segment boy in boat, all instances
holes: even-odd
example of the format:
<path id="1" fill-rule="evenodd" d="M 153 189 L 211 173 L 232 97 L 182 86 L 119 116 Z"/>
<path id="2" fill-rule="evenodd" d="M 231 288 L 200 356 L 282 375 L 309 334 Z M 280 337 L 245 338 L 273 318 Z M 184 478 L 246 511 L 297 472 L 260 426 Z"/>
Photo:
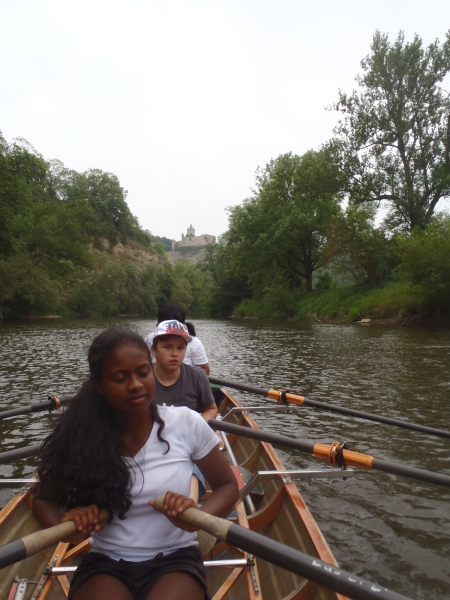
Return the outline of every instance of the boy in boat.
<path id="1" fill-rule="evenodd" d="M 176 320 L 186 325 L 192 340 L 187 347 L 185 356 L 183 362 L 189 365 L 199 367 L 205 371 L 206 375 L 210 375 L 210 369 L 207 355 L 204 347 L 201 341 L 196 335 L 195 329 L 192 323 L 185 323 L 185 313 L 181 308 L 176 305 L 166 305 L 158 311 L 157 318 L 157 325 L 162 322 L 168 320 Z M 145 339 L 146 343 L 150 349 L 152 346 L 154 333 L 150 333 Z"/>
<path id="2" fill-rule="evenodd" d="M 122 328 L 101 333 L 92 343 L 88 354 L 90 377 L 70 402 L 68 407 L 43 445 L 38 473 L 40 482 L 35 489 L 32 509 L 35 517 L 44 528 L 66 521 L 74 521 L 79 535 L 67 542 L 92 535 L 91 551 L 84 557 L 71 582 L 68 600 L 157 600 L 164 597 L 173 600 L 210 600 L 206 572 L 195 539 L 194 527 L 179 520 L 177 516 L 196 503 L 188 496 L 193 464 L 197 463 L 210 482 L 213 492 L 200 509 L 205 513 L 220 516 L 226 515 L 238 498 L 236 481 L 227 461 L 217 447 L 217 437 L 200 416 L 187 408 L 158 407 L 154 401 L 155 383 L 149 350 L 142 337 Z M 165 515 L 153 509 L 154 497 L 165 493 Z M 98 522 L 101 507 L 109 511 L 110 519 L 105 525 Z"/>
<path id="3" fill-rule="evenodd" d="M 156 391 L 155 400 L 159 405 L 176 406 L 186 406 L 200 413 L 205 420 L 216 417 L 218 410 L 207 377 L 203 370 L 184 364 L 183 360 L 188 346 L 192 340 L 185 325 L 177 320 L 167 320 L 158 324 L 153 335 L 151 351 L 156 360 L 155 367 L 155 377 Z M 204 478 L 198 469 L 194 467 L 191 496 L 195 501 L 206 493 Z"/>

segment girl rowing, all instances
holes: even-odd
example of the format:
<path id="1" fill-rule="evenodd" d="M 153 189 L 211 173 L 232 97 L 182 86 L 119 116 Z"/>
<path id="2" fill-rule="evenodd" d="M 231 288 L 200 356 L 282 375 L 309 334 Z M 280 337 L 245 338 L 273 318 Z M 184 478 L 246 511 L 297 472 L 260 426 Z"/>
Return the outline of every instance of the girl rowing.
<path id="1" fill-rule="evenodd" d="M 148 348 L 140 335 L 118 328 L 100 334 L 91 345 L 88 356 L 90 376 L 73 399 L 44 444 L 38 473 L 40 480 L 34 495 L 33 514 L 44 528 L 69 520 L 74 521 L 81 539 L 92 534 L 91 551 L 83 559 L 72 580 L 69 598 L 76 600 L 150 600 L 161 598 L 172 600 L 210 598 L 205 571 L 192 527 L 176 517 L 196 503 L 188 497 L 193 464 L 197 464 L 214 491 L 200 509 L 206 513 L 225 516 L 238 499 L 237 485 L 231 470 L 217 445 L 218 438 L 199 414 L 185 407 L 158 407 L 154 402 L 155 382 Z M 152 507 L 153 498 L 165 493 L 165 516 Z M 110 520 L 104 527 L 98 520 L 101 508 L 109 510 Z"/>

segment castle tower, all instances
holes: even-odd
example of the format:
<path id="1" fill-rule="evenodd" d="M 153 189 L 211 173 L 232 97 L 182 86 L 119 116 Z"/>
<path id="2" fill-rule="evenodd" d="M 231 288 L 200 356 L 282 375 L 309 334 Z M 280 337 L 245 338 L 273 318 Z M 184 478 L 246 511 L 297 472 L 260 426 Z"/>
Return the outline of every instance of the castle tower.
<path id="1" fill-rule="evenodd" d="M 189 228 L 187 230 L 187 236 L 190 237 L 195 237 L 195 230 L 192 226 L 192 223 Z"/>

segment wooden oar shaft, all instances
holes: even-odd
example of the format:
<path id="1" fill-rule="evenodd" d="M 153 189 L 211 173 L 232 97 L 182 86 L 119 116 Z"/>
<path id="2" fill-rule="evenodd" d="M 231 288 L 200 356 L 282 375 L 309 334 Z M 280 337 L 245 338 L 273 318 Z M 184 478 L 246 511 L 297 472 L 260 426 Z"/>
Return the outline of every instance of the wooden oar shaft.
<path id="1" fill-rule="evenodd" d="M 326 460 L 332 464 L 338 464 L 332 460 L 334 445 L 316 444 L 308 440 L 294 439 L 284 435 L 269 433 L 248 427 L 217 420 L 209 419 L 208 424 L 214 429 L 240 436 L 246 437 L 273 444 L 277 446 L 290 448 L 313 455 L 317 458 Z M 372 469 L 407 477 L 450 488 L 450 476 L 445 475 L 374 458 L 372 456 L 347 450 L 342 450 L 343 464 L 364 469 Z"/>
<path id="2" fill-rule="evenodd" d="M 371 421 L 390 425 L 439 437 L 450 438 L 450 431 L 443 430 L 408 422 L 393 418 L 357 410 L 319 401 L 311 400 L 301 396 L 287 392 L 282 396 L 282 390 L 265 389 L 225 380 L 210 376 L 209 381 L 215 384 L 261 395 L 280 402 L 284 396 L 286 401 L 296 405 L 316 408 L 330 412 L 347 415 Z"/>
<path id="3" fill-rule="evenodd" d="M 72 521 L 68 521 L 52 527 L 27 535 L 20 539 L 0 547 L 0 569 L 4 568 L 35 554 L 51 546 L 56 544 L 62 540 L 77 533 L 76 525 Z M 108 511 L 101 510 L 99 521 L 106 521 L 108 518 Z"/>
<path id="4" fill-rule="evenodd" d="M 347 595 L 355 600 L 409 600 L 404 596 L 383 588 L 351 574 L 333 565 L 328 564 L 316 558 L 305 554 L 294 548 L 287 546 L 230 522 L 207 514 L 195 508 L 188 508 L 179 518 L 206 531 L 220 540 L 239 548 L 280 567 L 323 585 L 339 593 Z M 164 513 L 164 496 L 157 496 L 154 507 Z"/>

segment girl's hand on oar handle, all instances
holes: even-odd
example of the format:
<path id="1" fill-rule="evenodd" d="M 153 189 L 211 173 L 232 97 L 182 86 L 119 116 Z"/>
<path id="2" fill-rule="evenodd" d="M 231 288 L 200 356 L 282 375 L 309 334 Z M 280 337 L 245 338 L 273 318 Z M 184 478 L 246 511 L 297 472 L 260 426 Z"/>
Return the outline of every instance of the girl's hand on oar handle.
<path id="1" fill-rule="evenodd" d="M 89 538 L 92 532 L 98 532 L 102 530 L 104 525 L 100 521 L 100 511 L 98 506 L 94 504 L 86 507 L 81 507 L 70 510 L 64 514 L 61 523 L 69 521 L 73 521 L 77 529 L 78 533 L 75 535 L 65 539 L 64 542 L 78 543 L 83 540 Z"/>
<path id="2" fill-rule="evenodd" d="M 193 532 L 198 530 L 199 528 L 177 518 L 177 515 L 181 514 L 188 508 L 197 508 L 197 504 L 193 499 L 171 491 L 169 491 L 165 494 L 164 501 L 164 513 L 171 523 L 179 528 L 189 532 Z M 150 500 L 150 505 L 155 509 L 155 500 Z"/>

